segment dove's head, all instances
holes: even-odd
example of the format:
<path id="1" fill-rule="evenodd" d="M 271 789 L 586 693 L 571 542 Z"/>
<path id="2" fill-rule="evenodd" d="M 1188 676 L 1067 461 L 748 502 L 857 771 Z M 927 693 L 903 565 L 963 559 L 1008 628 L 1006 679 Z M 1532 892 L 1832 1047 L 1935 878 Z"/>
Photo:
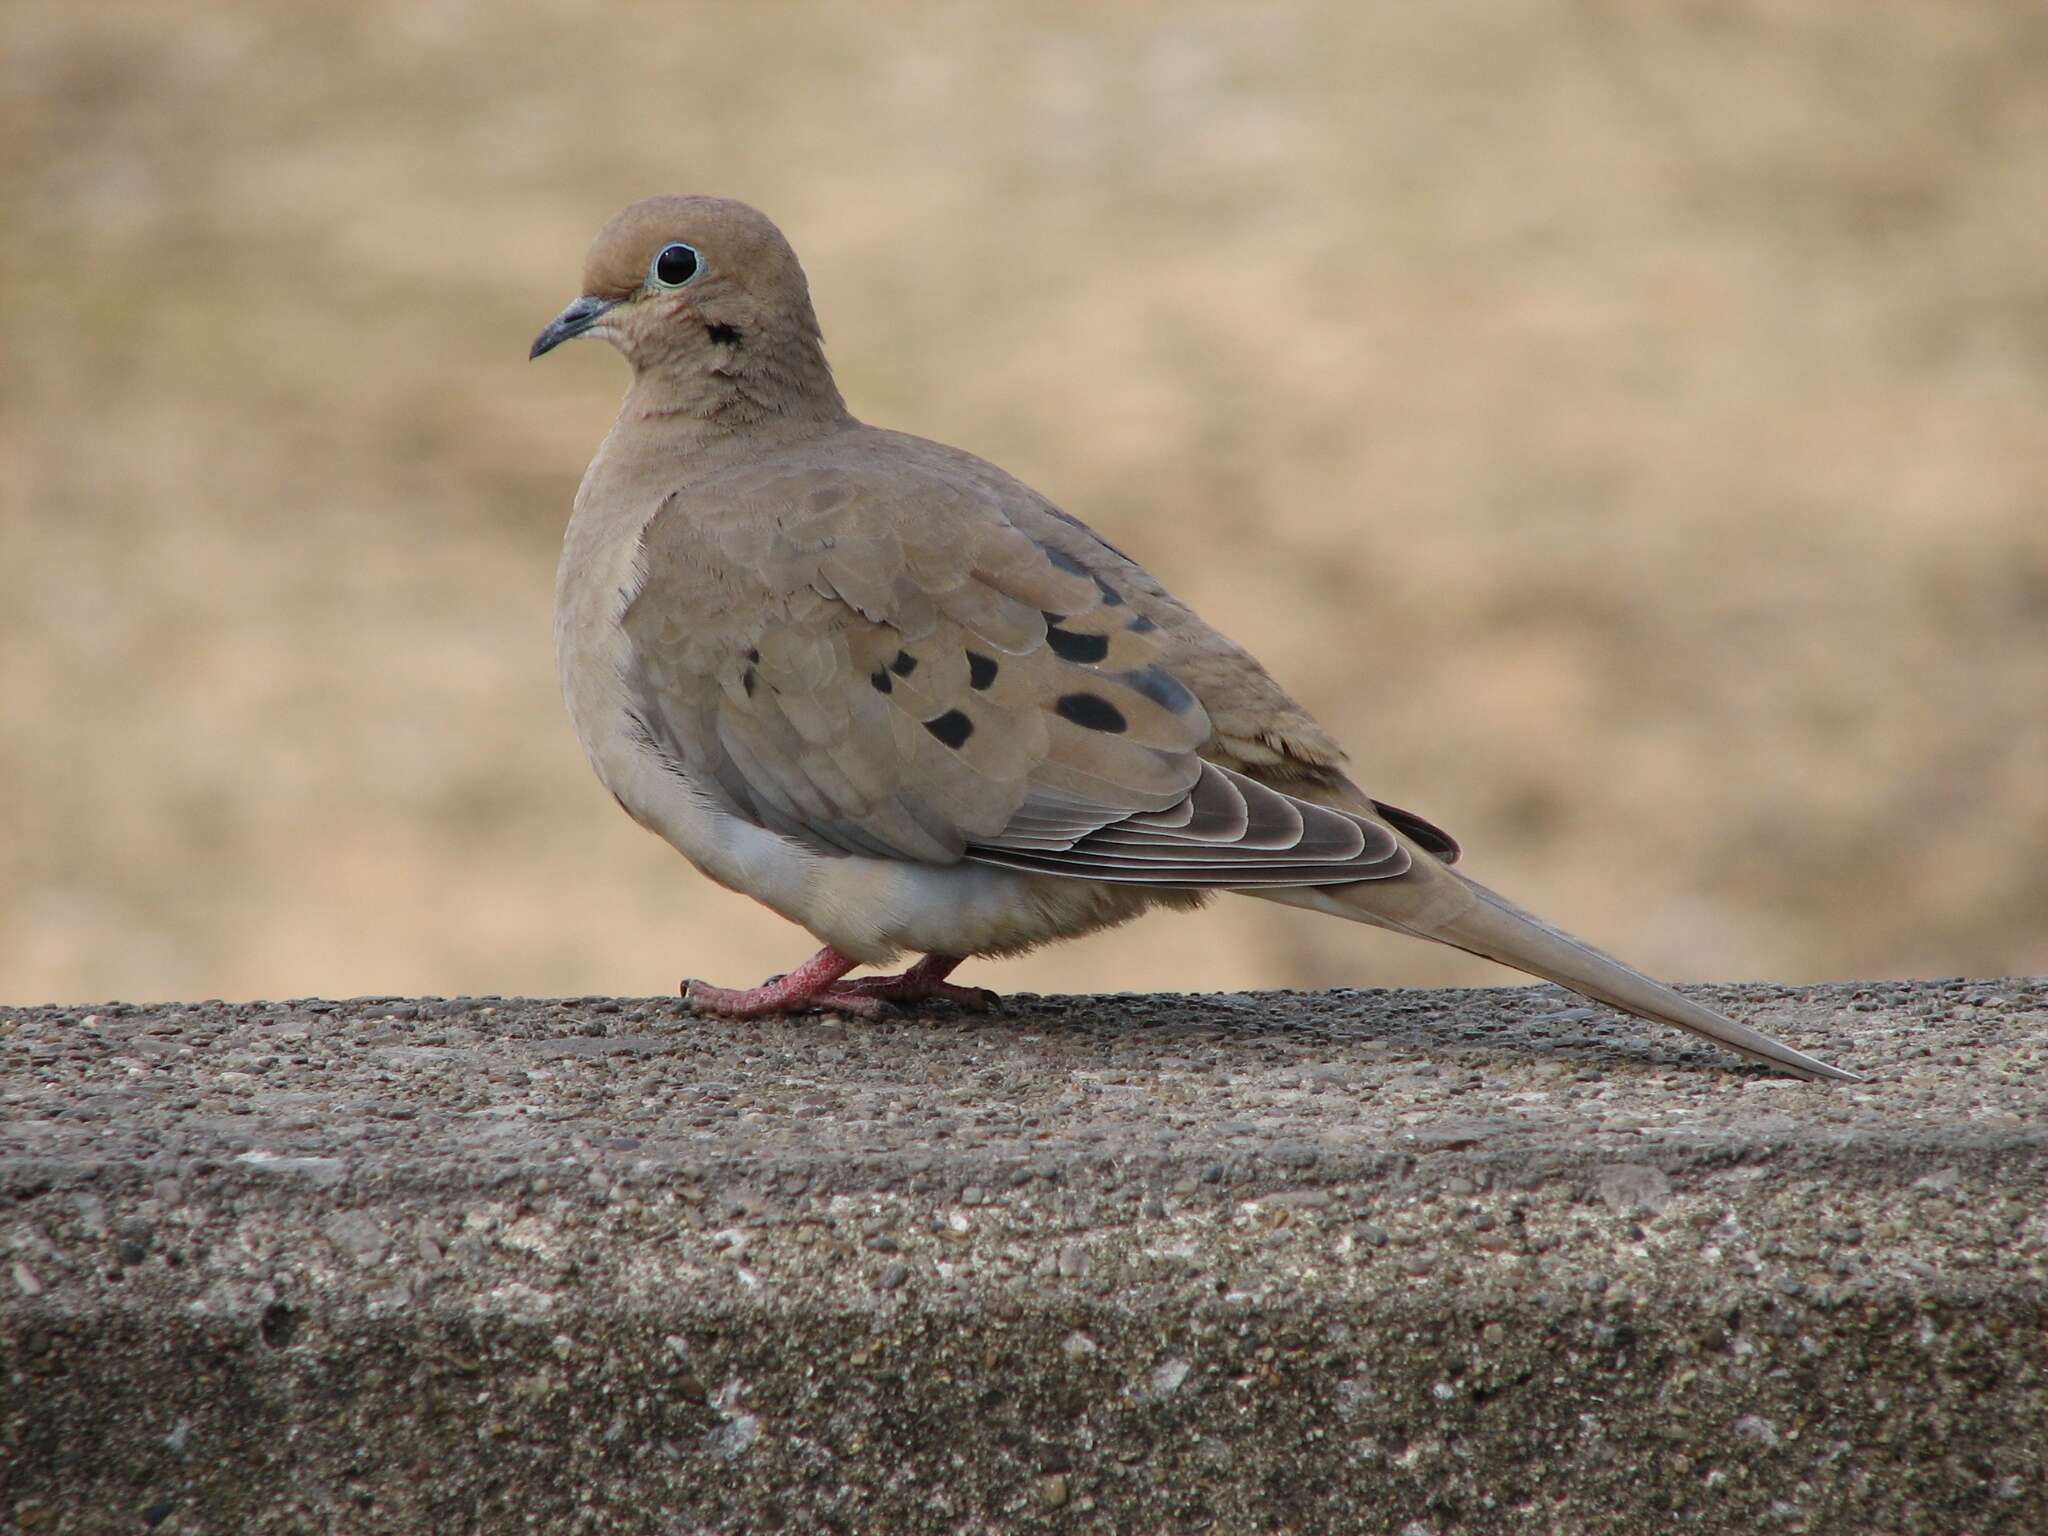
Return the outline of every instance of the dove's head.
<path id="1" fill-rule="evenodd" d="M 803 270 L 781 231 L 763 214 L 742 202 L 704 196 L 665 196 L 634 203 L 604 224 L 585 258 L 582 293 L 536 337 L 529 356 L 536 358 L 578 335 L 608 339 L 632 364 L 638 379 L 670 396 L 669 408 L 685 414 L 735 420 L 844 410 L 823 355 L 822 341 Z"/>

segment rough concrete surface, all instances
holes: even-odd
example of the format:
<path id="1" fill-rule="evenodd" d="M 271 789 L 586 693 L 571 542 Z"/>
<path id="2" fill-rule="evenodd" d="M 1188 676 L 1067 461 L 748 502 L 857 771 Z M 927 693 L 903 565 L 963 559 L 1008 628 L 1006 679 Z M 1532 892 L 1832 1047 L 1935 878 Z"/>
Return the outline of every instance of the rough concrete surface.
<path id="1" fill-rule="evenodd" d="M 987 1017 L 942 1011 L 880 1023 L 697 1021 L 669 1000 L 409 999 L 0 1010 L 0 1528 L 10 1532 L 901 1532 L 2048 1531 L 2048 1226 L 2047 981 L 1703 988 L 1702 996 L 1872 1077 L 1856 1087 L 1788 1081 L 1546 989 L 1013 999 Z"/>

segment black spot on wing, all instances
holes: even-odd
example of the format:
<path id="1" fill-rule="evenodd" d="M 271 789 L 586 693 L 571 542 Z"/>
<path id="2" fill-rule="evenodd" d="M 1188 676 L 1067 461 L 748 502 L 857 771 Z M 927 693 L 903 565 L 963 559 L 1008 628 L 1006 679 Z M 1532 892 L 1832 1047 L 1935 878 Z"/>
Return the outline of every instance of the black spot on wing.
<path id="1" fill-rule="evenodd" d="M 1077 692 L 1063 695 L 1056 701 L 1055 712 L 1062 717 L 1085 728 L 1110 733 L 1121 733 L 1127 729 L 1127 720 L 1112 702 L 1094 693 Z"/>
<path id="2" fill-rule="evenodd" d="M 1124 602 L 1122 595 L 1101 576 L 1075 557 L 1048 545 L 1040 544 L 1051 565 L 1068 574 L 1087 577 L 1096 586 L 1104 606 L 1118 606 Z"/>
<path id="3" fill-rule="evenodd" d="M 899 677 L 908 677 L 913 673 L 918 664 L 917 658 L 904 651 L 900 650 L 889 664 L 889 669 Z"/>
<path id="4" fill-rule="evenodd" d="M 750 665 L 743 672 L 742 683 L 745 694 L 750 698 L 755 694 L 757 683 L 756 669 Z"/>
<path id="5" fill-rule="evenodd" d="M 1131 619 L 1126 626 L 1127 631 L 1134 633 L 1146 633 L 1157 629 L 1155 622 L 1143 614 L 1138 614 Z"/>
<path id="6" fill-rule="evenodd" d="M 998 674 L 998 665 L 995 660 L 978 652 L 968 651 L 966 656 L 970 669 L 970 686 L 976 690 L 985 690 L 991 686 Z"/>
<path id="7" fill-rule="evenodd" d="M 1145 668 L 1121 673 L 1120 680 L 1135 691 L 1171 713 L 1180 714 L 1191 710 L 1196 702 L 1194 695 L 1169 672 L 1156 664 Z"/>
<path id="8" fill-rule="evenodd" d="M 883 694 L 892 692 L 893 684 L 888 670 L 884 668 L 878 668 L 871 674 L 870 681 L 875 690 Z"/>
<path id="9" fill-rule="evenodd" d="M 957 709 L 952 709 L 937 717 L 923 722 L 926 729 L 943 744 L 956 751 L 972 736 L 974 729 L 973 721 L 963 712 Z"/>
<path id="10" fill-rule="evenodd" d="M 1090 574 L 1084 564 L 1074 557 L 1050 546 L 1040 545 L 1050 563 L 1063 572 L 1074 575 L 1085 576 Z"/>
<path id="11" fill-rule="evenodd" d="M 1082 664 L 1099 663 L 1108 655 L 1108 636 L 1074 631 L 1060 627 L 1058 615 L 1047 614 L 1047 642 L 1055 654 L 1066 661 Z"/>

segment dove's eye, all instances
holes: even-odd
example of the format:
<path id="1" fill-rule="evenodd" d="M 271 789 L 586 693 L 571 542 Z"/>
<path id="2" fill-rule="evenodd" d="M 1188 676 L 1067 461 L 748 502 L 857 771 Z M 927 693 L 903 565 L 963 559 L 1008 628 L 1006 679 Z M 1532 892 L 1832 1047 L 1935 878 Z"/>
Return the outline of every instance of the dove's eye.
<path id="1" fill-rule="evenodd" d="M 699 253 L 690 245 L 678 242 L 667 245 L 655 257 L 650 270 L 651 279 L 655 285 L 666 288 L 678 288 L 688 283 L 698 275 L 701 269 Z"/>

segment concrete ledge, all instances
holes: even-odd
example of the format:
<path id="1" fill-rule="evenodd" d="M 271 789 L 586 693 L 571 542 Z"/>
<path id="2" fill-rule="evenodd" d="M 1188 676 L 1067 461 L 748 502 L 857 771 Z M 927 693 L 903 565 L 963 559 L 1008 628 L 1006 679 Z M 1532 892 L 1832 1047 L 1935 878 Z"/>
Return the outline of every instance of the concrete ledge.
<path id="1" fill-rule="evenodd" d="M 1544 990 L 1013 999 L 1001 1013 L 867 1024 L 696 1022 L 669 1001 L 425 999 L 0 1011 L 0 1529 L 8 1532 L 901 1531 L 2048 1531 L 2041 1447 L 2048 1442 L 2048 982 L 1706 988 L 1701 994 L 1875 1079 L 1851 1089 L 1786 1081 Z"/>

